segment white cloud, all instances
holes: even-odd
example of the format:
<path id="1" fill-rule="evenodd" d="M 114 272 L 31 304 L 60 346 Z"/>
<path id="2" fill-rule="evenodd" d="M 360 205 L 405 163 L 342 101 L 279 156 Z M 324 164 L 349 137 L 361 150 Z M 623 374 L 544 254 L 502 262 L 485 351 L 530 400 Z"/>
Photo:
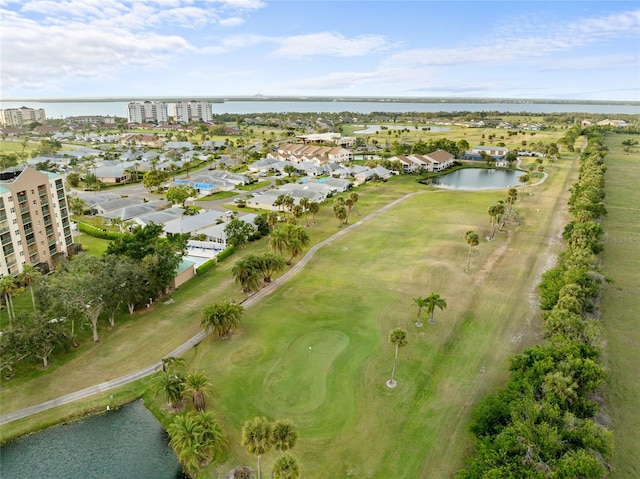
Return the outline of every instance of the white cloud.
<path id="1" fill-rule="evenodd" d="M 277 40 L 276 42 L 279 46 L 272 54 L 276 56 L 294 58 L 323 55 L 329 56 L 348 57 L 362 56 L 370 53 L 388 48 L 388 44 L 383 36 L 377 35 L 362 35 L 351 38 L 347 38 L 341 34 L 329 32 L 321 32 L 305 35 L 297 35 Z"/>
<path id="2" fill-rule="evenodd" d="M 228 17 L 230 18 L 222 19 L 219 21 L 219 25 L 223 27 L 235 27 L 241 25 L 245 22 L 245 19 L 244 19 L 240 17 Z"/>

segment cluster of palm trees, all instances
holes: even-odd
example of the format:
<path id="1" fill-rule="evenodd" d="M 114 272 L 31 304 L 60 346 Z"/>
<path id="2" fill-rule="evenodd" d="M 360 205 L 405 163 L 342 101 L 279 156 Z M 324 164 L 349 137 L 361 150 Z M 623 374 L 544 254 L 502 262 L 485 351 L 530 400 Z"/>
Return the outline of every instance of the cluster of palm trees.
<path id="1" fill-rule="evenodd" d="M 270 224 L 272 227 L 279 221 L 279 212 L 285 213 L 286 212 L 290 213 L 293 223 L 297 225 L 297 220 L 304 215 L 306 222 L 306 226 L 309 227 L 309 221 L 308 214 L 311 213 L 314 225 L 315 223 L 315 217 L 320 209 L 319 203 L 311 201 L 308 197 L 302 197 L 296 205 L 295 203 L 295 199 L 291 196 L 287 194 L 280 194 L 272 204 L 278 209 L 270 215 Z"/>
<path id="2" fill-rule="evenodd" d="M 415 324 L 418 328 L 423 326 L 421 319 L 422 311 L 425 310 L 429 316 L 428 322 L 435 325 L 434 312 L 437 307 L 441 310 L 447 308 L 447 302 L 438 294 L 433 292 L 428 296 L 423 298 L 421 297 L 417 297 L 413 298 L 413 303 L 418 307 L 417 320 Z"/>
<path id="3" fill-rule="evenodd" d="M 236 262 L 232 269 L 232 274 L 236 282 L 242 287 L 242 291 L 249 294 L 257 291 L 266 283 L 270 283 L 273 275 L 281 271 L 285 268 L 286 262 L 282 256 L 271 252 L 266 252 L 260 255 L 250 254 L 245 256 Z"/>
<path id="4" fill-rule="evenodd" d="M 335 199 L 333 207 L 334 214 L 339 221 L 339 226 L 341 227 L 347 223 L 352 210 L 355 206 L 359 198 L 357 193 L 353 192 L 347 198 L 340 196 Z M 359 213 L 356 207 L 356 211 L 359 215 Z"/>
<path id="5" fill-rule="evenodd" d="M 183 358 L 170 357 L 163 359 L 163 370 L 151 380 L 157 392 L 161 392 L 167 400 L 170 408 L 175 411 L 181 411 L 186 407 L 185 400 L 189 396 L 194 409 L 177 414 L 167 428 L 170 439 L 170 443 L 187 474 L 193 477 L 207 464 L 219 457 L 226 450 L 227 444 L 226 435 L 213 412 L 206 410 L 205 398 L 210 392 L 211 384 L 209 378 L 202 372 L 198 371 L 189 373 L 183 370 Z"/>
<path id="6" fill-rule="evenodd" d="M 286 252 L 292 256 L 285 262 L 289 266 L 295 258 L 303 252 L 303 250 L 309 246 L 311 241 L 310 236 L 306 229 L 296 224 L 289 223 L 285 223 L 274 228 L 270 235 L 269 242 L 269 247 L 272 252 L 277 253 L 283 256 Z"/>
<path id="7" fill-rule="evenodd" d="M 436 307 L 443 311 L 447 306 L 446 300 L 442 298 L 439 294 L 432 292 L 428 297 L 417 297 L 413 298 L 413 303 L 418 307 L 417 320 L 415 324 L 418 327 L 422 327 L 421 316 L 424 309 L 429 316 L 429 323 L 435 324 L 434 313 Z M 407 330 L 398 326 L 392 330 L 388 336 L 388 341 L 395 349 L 394 361 L 391 376 L 385 383 L 390 388 L 394 388 L 398 385 L 395 376 L 399 349 L 404 347 L 408 344 L 407 337 Z"/>
<path id="8" fill-rule="evenodd" d="M 249 453 L 257 457 L 258 479 L 261 479 L 261 456 L 274 448 L 282 453 L 275 462 L 272 475 L 273 479 L 297 479 L 300 474 L 300 467 L 297 459 L 288 452 L 295 446 L 298 438 L 295 424 L 287 419 L 280 419 L 272 422 L 265 418 L 258 416 L 252 420 L 246 421 L 242 429 L 242 438 L 241 443 Z"/>

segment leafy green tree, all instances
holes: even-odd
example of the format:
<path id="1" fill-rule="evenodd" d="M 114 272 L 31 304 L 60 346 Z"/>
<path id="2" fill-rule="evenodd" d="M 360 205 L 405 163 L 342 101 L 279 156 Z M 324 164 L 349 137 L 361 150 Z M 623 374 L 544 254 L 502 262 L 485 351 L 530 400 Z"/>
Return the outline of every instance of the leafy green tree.
<path id="1" fill-rule="evenodd" d="M 184 209 L 186 200 L 191 197 L 195 197 L 198 191 L 193 187 L 189 185 L 179 185 L 177 186 L 173 186 L 168 188 L 166 195 L 167 200 L 174 204 L 180 203 Z"/>
<path id="2" fill-rule="evenodd" d="M 272 478 L 274 479 L 298 479 L 300 476 L 300 467 L 297 459 L 289 453 L 285 453 L 274 462 Z"/>
<path id="3" fill-rule="evenodd" d="M 439 294 L 433 292 L 424 299 L 424 306 L 426 310 L 429 315 L 429 323 L 435 324 L 434 316 L 434 312 L 435 308 L 442 310 L 446 308 L 447 304 L 445 300 L 441 298 Z"/>
<path id="4" fill-rule="evenodd" d="M 467 267 L 465 271 L 468 273 L 470 270 L 470 259 L 475 247 L 479 244 L 479 238 L 478 234 L 471 230 L 467 230 L 464 237 L 466 242 L 469 247 Z"/>
<path id="5" fill-rule="evenodd" d="M 225 226 L 224 231 L 227 237 L 227 243 L 232 246 L 236 247 L 240 247 L 247 243 L 248 239 L 256 232 L 256 228 L 251 224 L 239 219 L 234 218 Z"/>
<path id="6" fill-rule="evenodd" d="M 213 332 L 217 334 L 219 338 L 232 334 L 240 325 L 244 309 L 242 305 L 226 301 L 216 301 L 203 309 L 201 319 L 201 327 L 208 333 Z"/>
<path id="7" fill-rule="evenodd" d="M 142 181 L 142 185 L 150 191 L 159 187 L 169 178 L 169 173 L 164 171 L 158 170 L 153 170 L 146 172 Z"/>
<path id="8" fill-rule="evenodd" d="M 395 375 L 399 348 L 405 347 L 407 344 L 407 331 L 402 328 L 394 328 L 389 334 L 388 339 L 389 343 L 394 346 L 395 350 L 394 362 L 391 377 L 386 383 L 388 387 L 395 388 L 397 384 L 395 380 Z"/>
<path id="9" fill-rule="evenodd" d="M 262 455 L 270 451 L 273 445 L 273 424 L 264 417 L 255 417 L 253 421 L 246 421 L 242 429 L 242 436 L 241 445 L 244 446 L 249 453 L 257 457 L 258 471 L 258 479 L 261 479 L 261 459 Z"/>

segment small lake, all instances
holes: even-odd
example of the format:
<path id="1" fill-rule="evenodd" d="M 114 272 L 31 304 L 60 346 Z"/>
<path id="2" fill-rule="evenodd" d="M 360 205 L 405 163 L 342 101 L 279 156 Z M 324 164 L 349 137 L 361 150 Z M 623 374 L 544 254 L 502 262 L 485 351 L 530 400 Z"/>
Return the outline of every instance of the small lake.
<path id="1" fill-rule="evenodd" d="M 439 188 L 469 190 L 482 190 L 507 188 L 511 186 L 517 187 L 519 184 L 518 178 L 526 172 L 515 170 L 501 170 L 478 168 L 471 168 L 469 169 L 461 169 L 443 176 L 432 178 L 430 184 Z"/>
<path id="2" fill-rule="evenodd" d="M 92 416 L 64 425 L 55 426 L 30 436 L 25 436 L 0 447 L 1 475 L 3 479 L 60 479 L 64 478 L 101 479 L 107 478 L 130 479 L 186 479 L 181 466 L 168 442 L 169 438 L 159 422 L 144 406 L 141 401 L 135 401 L 120 408 Z"/>
<path id="3" fill-rule="evenodd" d="M 419 125 L 417 130 L 414 125 L 369 125 L 365 129 L 363 125 L 363 129 L 354 131 L 355 134 L 371 134 L 378 133 L 382 131 L 383 127 L 388 130 L 402 130 L 407 129 L 411 131 L 438 132 L 449 131 L 450 127 L 432 126 L 427 125 L 423 126 Z"/>

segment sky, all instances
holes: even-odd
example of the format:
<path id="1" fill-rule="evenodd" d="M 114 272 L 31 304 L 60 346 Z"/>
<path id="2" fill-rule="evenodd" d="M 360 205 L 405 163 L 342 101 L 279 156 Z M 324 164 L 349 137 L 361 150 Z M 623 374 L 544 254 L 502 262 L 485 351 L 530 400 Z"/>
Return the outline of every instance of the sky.
<path id="1" fill-rule="evenodd" d="M 333 1 L 239 0 L 0 0 L 0 97 L 4 99 L 193 96 L 269 96 L 506 98 L 640 101 L 640 4 L 636 1 L 465 1 L 337 0 Z"/>

